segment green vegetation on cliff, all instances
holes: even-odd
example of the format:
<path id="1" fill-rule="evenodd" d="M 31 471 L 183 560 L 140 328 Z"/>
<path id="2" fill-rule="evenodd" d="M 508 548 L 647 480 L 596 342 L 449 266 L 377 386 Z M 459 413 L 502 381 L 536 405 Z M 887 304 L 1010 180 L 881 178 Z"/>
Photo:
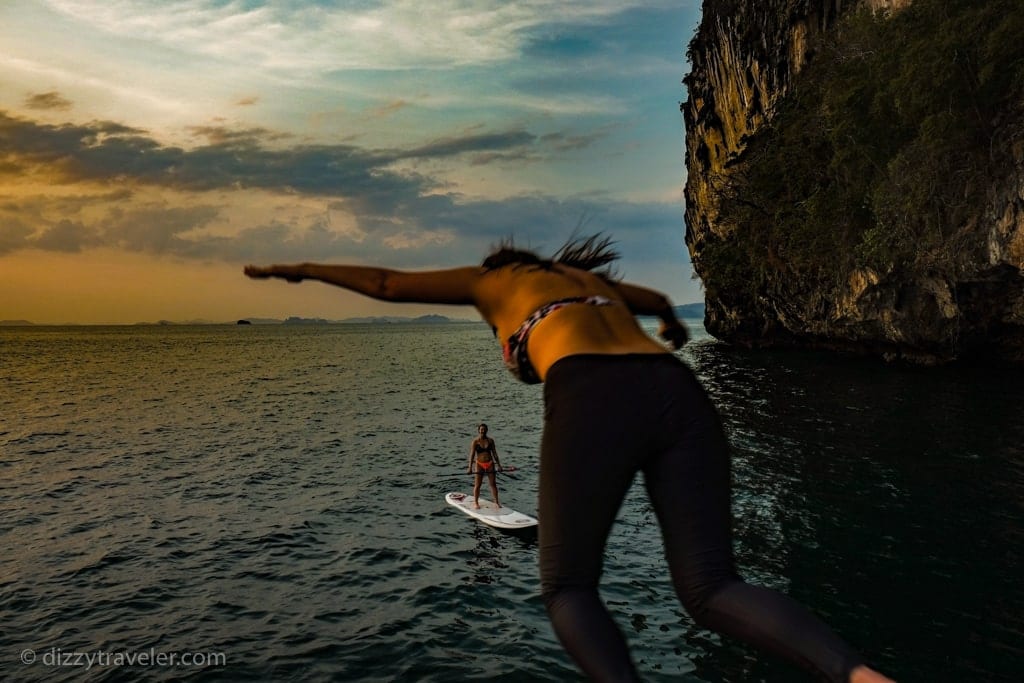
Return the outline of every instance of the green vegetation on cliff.
<path id="1" fill-rule="evenodd" d="M 826 299 L 836 292 L 854 268 L 869 267 L 882 273 L 891 271 L 956 273 L 972 254 L 985 247 L 966 223 L 983 213 L 996 175 L 1004 175 L 1012 162 L 1011 146 L 1024 144 L 1021 104 L 1024 100 L 1024 4 L 1019 0 L 916 0 L 909 7 L 888 17 L 861 10 L 846 17 L 814 47 L 814 55 L 767 127 L 754 136 L 727 173 L 729 186 L 722 188 L 720 224 L 729 230 L 729 239 L 709 242 L 701 255 L 704 271 L 714 275 L 705 284 L 723 298 L 781 294 L 789 285 L 816 289 Z"/>

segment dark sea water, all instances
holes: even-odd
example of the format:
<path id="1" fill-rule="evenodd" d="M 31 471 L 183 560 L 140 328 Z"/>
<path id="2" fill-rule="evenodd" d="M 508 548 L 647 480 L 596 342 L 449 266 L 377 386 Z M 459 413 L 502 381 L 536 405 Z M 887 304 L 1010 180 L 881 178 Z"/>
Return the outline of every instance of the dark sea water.
<path id="1" fill-rule="evenodd" d="M 477 422 L 488 421 L 504 464 L 520 467 L 517 480 L 503 480 L 503 502 L 534 514 L 542 393 L 505 375 L 490 330 L 481 324 L 396 325 L 0 328 L 0 679 L 16 681 L 492 681 L 580 681 L 550 631 L 538 594 L 536 541 L 483 527 L 445 504 L 443 494 L 470 486 L 462 471 Z M 682 354 L 702 378 L 723 415 L 734 449 L 737 558 L 747 579 L 787 591 L 826 619 L 873 662 L 901 681 L 1020 681 L 1024 673 L 1024 373 L 973 369 L 904 369 L 830 355 L 735 352 L 700 333 Z M 694 627 L 671 594 L 652 512 L 638 484 L 627 500 L 608 548 L 603 592 L 647 681 L 810 681 L 793 668 Z"/>

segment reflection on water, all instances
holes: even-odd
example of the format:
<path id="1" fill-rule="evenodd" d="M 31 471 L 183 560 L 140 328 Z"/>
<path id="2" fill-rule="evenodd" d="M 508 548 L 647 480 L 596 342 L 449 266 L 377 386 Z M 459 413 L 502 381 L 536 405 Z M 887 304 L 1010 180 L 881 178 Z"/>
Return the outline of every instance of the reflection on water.
<path id="1" fill-rule="evenodd" d="M 890 367 L 872 360 L 811 353 L 738 352 L 708 341 L 691 349 L 693 362 L 722 413 L 734 445 L 738 544 L 742 561 L 787 578 L 790 592 L 848 631 L 862 634 L 854 641 L 909 680 L 1017 680 L 1024 669 L 1024 595 L 1019 580 L 1024 533 L 1024 424 L 1019 418 L 1024 389 L 1024 373 L 1016 369 Z"/>

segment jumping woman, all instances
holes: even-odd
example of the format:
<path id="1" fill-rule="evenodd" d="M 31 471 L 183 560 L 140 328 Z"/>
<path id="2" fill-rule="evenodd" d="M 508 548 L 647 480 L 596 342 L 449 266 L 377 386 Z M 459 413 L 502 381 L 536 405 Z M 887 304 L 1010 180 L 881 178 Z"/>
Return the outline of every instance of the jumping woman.
<path id="1" fill-rule="evenodd" d="M 550 620 L 563 646 L 587 676 L 600 681 L 639 681 L 624 637 L 603 604 L 598 591 L 606 539 L 634 475 L 640 471 L 661 527 L 669 569 L 677 596 L 696 623 L 787 659 L 824 680 L 839 683 L 880 683 L 891 680 L 866 666 L 863 658 L 821 621 L 784 594 L 745 583 L 737 574 L 732 550 L 729 449 L 717 411 L 690 369 L 638 325 L 634 315 L 656 315 L 661 321 L 659 336 L 677 350 L 687 339 L 687 330 L 677 319 L 667 298 L 658 292 L 616 280 L 605 268 L 617 258 L 608 240 L 595 237 L 570 241 L 549 259 L 504 243 L 479 265 L 415 273 L 364 266 L 303 264 L 246 267 L 245 273 L 252 278 L 281 278 L 287 281 L 317 280 L 385 301 L 474 305 L 502 342 L 504 362 L 515 377 L 527 383 L 544 382 L 544 427 L 541 444 L 538 511 L 541 589 Z M 587 453 L 587 467 L 579 467 L 580 452 Z"/>

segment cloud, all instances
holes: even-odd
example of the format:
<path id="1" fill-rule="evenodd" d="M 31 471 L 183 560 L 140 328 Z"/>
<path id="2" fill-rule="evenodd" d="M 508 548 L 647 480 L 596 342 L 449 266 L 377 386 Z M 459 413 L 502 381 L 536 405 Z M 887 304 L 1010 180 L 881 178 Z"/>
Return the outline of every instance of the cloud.
<path id="1" fill-rule="evenodd" d="M 64 219 L 45 229 L 37 238 L 25 242 L 36 248 L 51 251 L 77 253 L 84 248 L 101 244 L 101 240 L 95 229 L 77 222 Z"/>
<path id="2" fill-rule="evenodd" d="M 258 129 L 234 131 L 214 127 L 194 128 L 193 132 L 212 142 L 189 150 L 162 145 L 143 131 L 111 122 L 80 124 L 47 125 L 12 117 L 0 111 L 0 161 L 17 166 L 47 165 L 61 182 L 91 181 L 103 183 L 125 180 L 135 183 L 198 191 L 222 188 L 254 188 L 330 196 L 372 198 L 421 192 L 428 184 L 423 179 L 386 170 L 386 166 L 401 158 L 401 153 L 369 151 L 346 145 L 307 145 L 273 150 L 264 143 L 279 141 L 280 136 Z"/>
<path id="3" fill-rule="evenodd" d="M 270 142 L 274 142 L 289 139 L 292 135 L 274 132 L 264 128 L 233 129 L 222 125 L 220 126 L 191 126 L 186 129 L 195 137 L 205 139 L 210 145 L 231 146 L 256 146 Z"/>
<path id="4" fill-rule="evenodd" d="M 131 192 L 119 190 L 91 195 L 54 196 L 38 195 L 0 202 L 0 254 L 31 248 L 64 253 L 78 253 L 93 247 L 110 247 L 128 251 L 204 258 L 204 237 L 194 241 L 188 234 L 201 229 L 219 217 L 221 208 L 212 205 L 172 206 L 166 202 L 137 197 Z"/>
<path id="5" fill-rule="evenodd" d="M 234 261 L 351 259 L 410 267 L 478 261 L 491 246 L 512 235 L 521 244 L 553 252 L 584 217 L 589 217 L 595 230 L 607 230 L 642 254 L 653 232 L 682 233 L 682 208 L 672 203 L 624 203 L 603 195 L 568 197 L 534 194 L 500 198 L 472 198 L 444 190 L 436 178 L 394 168 L 404 162 L 490 154 L 506 157 L 545 153 L 549 149 L 571 150 L 588 145 L 605 132 L 580 135 L 554 133 L 539 137 L 528 131 L 477 132 L 445 137 L 405 149 L 374 150 L 347 145 L 279 145 L 292 140 L 261 128 L 193 127 L 192 132 L 205 143 L 190 149 L 161 145 L 144 131 L 112 122 L 46 125 L 0 113 L 0 164 L 46 172 L 60 181 L 49 194 L 19 199 L 0 197 L 0 253 L 29 248 L 71 252 L 102 246 L 126 251 Z M 664 244 L 658 253 L 648 250 L 652 258 L 666 259 Z M 268 216 L 257 224 L 245 225 L 254 216 Z M 333 223 L 332 214 L 345 217 L 345 225 Z"/>
<path id="6" fill-rule="evenodd" d="M 189 239 L 183 236 L 208 224 L 220 215 L 218 208 L 211 206 L 200 206 L 180 207 L 155 204 L 135 207 L 126 210 L 114 209 L 103 222 L 103 240 L 106 245 L 113 246 L 126 251 L 165 254 L 169 253 L 181 256 L 202 258 L 209 256 L 204 244 L 209 238 Z"/>
<path id="7" fill-rule="evenodd" d="M 542 136 L 541 141 L 544 145 L 554 150 L 562 152 L 567 151 L 574 151 L 584 149 L 594 144 L 607 137 L 611 131 L 611 127 L 607 127 L 591 133 L 570 135 L 560 132 L 553 133 Z"/>
<path id="8" fill-rule="evenodd" d="M 535 144 L 537 137 L 524 130 L 515 130 L 506 132 L 477 134 L 439 139 L 422 146 L 416 147 L 395 155 L 403 159 L 428 158 L 442 158 L 467 153 L 504 151 L 527 148 Z"/>
<path id="9" fill-rule="evenodd" d="M 367 117 L 373 119 L 381 119 L 389 117 L 403 109 L 410 107 L 411 103 L 403 99 L 392 100 L 372 109 L 368 112 Z"/>
<path id="10" fill-rule="evenodd" d="M 237 129 L 215 126 L 192 127 L 188 130 L 208 143 L 189 149 L 162 145 L 144 131 L 112 122 L 48 125 L 0 114 L 0 162 L 15 171 L 27 166 L 47 166 L 61 182 L 90 181 L 104 183 L 125 181 L 191 191 L 248 188 L 331 197 L 344 197 L 368 210 L 386 211 L 438 188 L 436 180 L 410 172 L 394 170 L 393 165 L 402 161 L 447 158 L 465 154 L 493 154 L 508 159 L 546 151 L 535 135 L 524 130 L 470 134 L 443 138 L 408 149 L 373 150 L 342 144 L 271 147 L 289 137 L 261 128 Z M 556 134 L 547 138 L 554 148 L 588 144 L 585 137 Z"/>
<path id="11" fill-rule="evenodd" d="M 148 41 L 181 51 L 262 68 L 295 71 L 353 69 L 417 69 L 493 63 L 514 58 L 529 45 L 531 29 L 548 24 L 573 25 L 605 22 L 631 7 L 651 6 L 651 2 L 606 0 L 572 3 L 555 0 L 511 3 L 500 0 L 436 0 L 428 4 L 417 0 L 384 0 L 372 3 L 226 2 L 214 0 L 48 0 L 49 7 L 104 34 Z"/>
<path id="12" fill-rule="evenodd" d="M 28 241 L 35 230 L 26 223 L 13 216 L 0 214 L 0 255 L 16 251 L 24 248 L 29 245 Z"/>
<path id="13" fill-rule="evenodd" d="M 72 102 L 66 99 L 54 90 L 49 92 L 33 94 L 26 98 L 24 104 L 27 108 L 39 110 L 58 110 L 63 111 L 72 108 Z"/>

